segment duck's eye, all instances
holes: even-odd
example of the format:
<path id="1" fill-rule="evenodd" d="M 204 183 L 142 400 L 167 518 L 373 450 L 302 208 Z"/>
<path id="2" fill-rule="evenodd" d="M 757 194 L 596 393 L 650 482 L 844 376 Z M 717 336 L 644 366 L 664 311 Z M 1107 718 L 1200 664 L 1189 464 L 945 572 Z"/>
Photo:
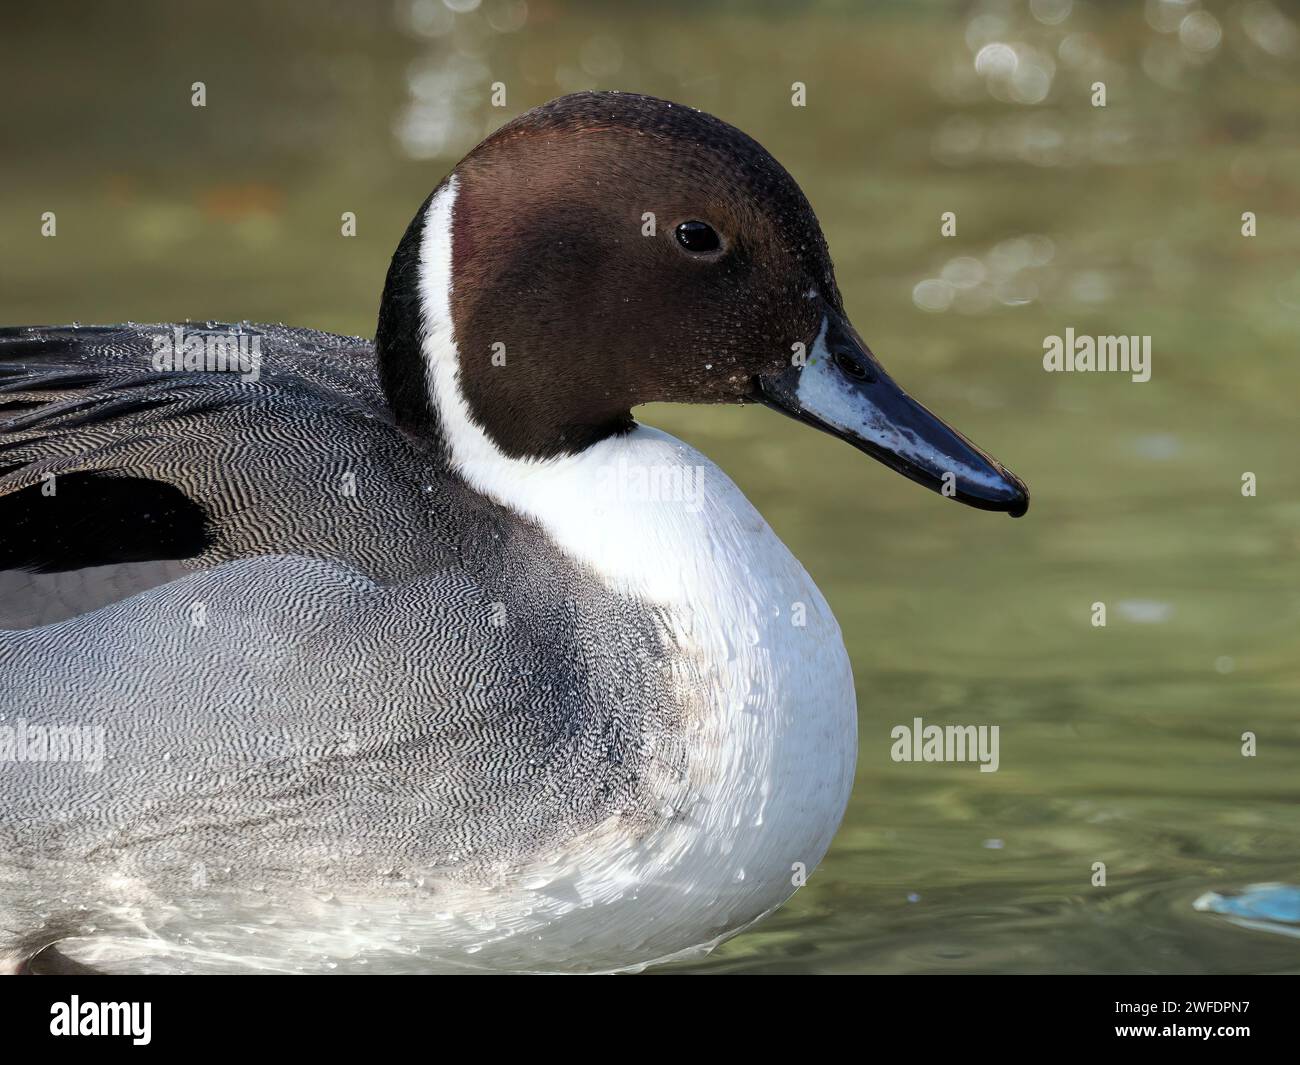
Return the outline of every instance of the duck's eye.
<path id="1" fill-rule="evenodd" d="M 692 253 L 705 253 L 715 251 L 720 247 L 720 240 L 716 231 L 706 223 L 695 220 L 682 222 L 676 229 L 676 237 L 681 246 Z"/>
<path id="2" fill-rule="evenodd" d="M 836 352 L 833 357 L 836 366 L 847 376 L 856 380 L 869 382 L 874 380 L 874 376 L 850 355 L 844 352 Z"/>

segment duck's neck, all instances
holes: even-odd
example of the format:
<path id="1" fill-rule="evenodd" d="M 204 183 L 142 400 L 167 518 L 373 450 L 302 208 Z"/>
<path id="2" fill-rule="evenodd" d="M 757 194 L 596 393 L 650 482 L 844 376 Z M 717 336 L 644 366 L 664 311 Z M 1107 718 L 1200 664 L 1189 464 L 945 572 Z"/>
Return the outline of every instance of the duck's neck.
<path id="1" fill-rule="evenodd" d="M 418 283 L 419 300 L 387 302 L 378 340 L 389 400 L 406 428 L 438 439 L 451 469 L 477 491 L 522 516 L 537 522 L 557 546 L 595 571 L 610 586 L 660 602 L 685 601 L 701 594 L 700 580 L 714 584 L 720 568 L 714 555 L 721 545 L 747 567 L 757 560 L 743 557 L 770 547 L 753 536 L 760 527 L 777 547 L 781 547 L 735 486 L 706 458 L 670 436 L 631 422 L 622 432 L 608 433 L 577 451 L 522 457 L 510 453 L 472 410 L 463 387 L 460 352 L 452 304 L 453 211 L 458 187 L 454 175 L 433 195 L 395 257 L 389 278 L 389 293 L 409 289 L 412 278 Z M 401 346 L 418 337 L 417 353 Z M 402 360 L 417 362 L 400 374 Z M 709 573 L 691 573 L 702 565 Z"/>
<path id="2" fill-rule="evenodd" d="M 441 190 L 436 190 L 425 202 L 406 230 L 390 263 L 379 311 L 375 341 L 378 374 L 382 388 L 398 424 L 413 435 L 445 443 L 439 417 L 429 390 L 421 338 L 424 332 L 419 287 L 421 247 L 425 216 Z"/>
<path id="3" fill-rule="evenodd" d="M 478 204 L 455 172 L 430 196 L 406 231 L 391 262 L 379 314 L 376 345 L 381 383 L 399 425 L 410 433 L 439 442 L 450 459 L 455 451 L 478 450 L 479 437 L 485 438 L 496 453 L 519 460 L 546 459 L 575 454 L 608 437 L 632 430 L 633 385 L 604 358 L 603 346 L 588 341 L 543 359 L 556 343 L 573 345 L 575 339 L 533 335 L 541 316 L 527 301 L 537 286 L 529 284 L 522 292 L 499 277 L 533 276 L 528 264 L 515 263 L 522 243 L 489 205 Z M 503 317 L 502 308 L 511 308 L 514 317 Z"/>

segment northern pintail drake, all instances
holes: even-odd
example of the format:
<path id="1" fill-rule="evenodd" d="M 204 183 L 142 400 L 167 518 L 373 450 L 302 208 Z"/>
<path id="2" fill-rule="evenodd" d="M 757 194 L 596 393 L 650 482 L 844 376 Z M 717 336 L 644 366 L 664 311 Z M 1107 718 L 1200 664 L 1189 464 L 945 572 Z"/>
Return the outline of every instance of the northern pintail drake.
<path id="1" fill-rule="evenodd" d="M 761 403 L 841 438 L 913 480 L 980 509 L 1024 513 L 1026 486 L 896 386 L 847 321 L 820 226 L 795 180 L 753 139 L 701 111 L 636 94 L 584 93 L 561 98 L 509 122 L 474 149 L 424 202 L 392 257 L 374 342 L 273 325 L 9 328 L 0 342 L 0 956 L 11 971 L 82 965 L 109 972 L 622 971 L 705 949 L 780 906 L 828 849 L 849 797 L 856 755 L 856 702 L 849 661 L 833 613 L 805 571 L 727 476 L 695 449 L 632 418 L 644 402 Z"/>

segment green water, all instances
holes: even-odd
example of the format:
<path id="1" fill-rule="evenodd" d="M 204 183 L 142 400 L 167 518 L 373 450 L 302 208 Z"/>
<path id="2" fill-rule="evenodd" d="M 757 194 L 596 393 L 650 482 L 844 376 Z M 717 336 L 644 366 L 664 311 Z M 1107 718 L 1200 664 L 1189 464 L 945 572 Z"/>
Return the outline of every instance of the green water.
<path id="1" fill-rule="evenodd" d="M 839 618 L 857 675 L 862 732 L 857 790 L 833 849 L 806 888 L 772 919 L 684 969 L 699 971 L 1300 971 L 1300 940 L 1193 909 L 1197 897 L 1268 881 L 1300 883 L 1300 581 L 1300 473 L 1297 462 L 1300 296 L 1300 12 L 1294 4 L 1121 4 L 1062 4 L 657 4 L 649 14 L 627 6 L 457 0 L 463 14 L 429 3 L 270 4 L 241 13 L 225 2 L 93 8 L 47 4 L 5 12 L 0 40 L 0 323 L 250 318 L 370 334 L 387 259 L 414 209 L 460 154 L 507 117 L 566 90 L 603 86 L 655 93 L 711 110 L 755 135 L 793 172 L 819 211 L 855 326 L 903 385 L 1015 470 L 1034 490 L 1032 511 L 1020 522 L 947 504 L 839 443 L 759 409 L 647 409 L 642 417 L 696 444 L 732 475 L 818 581 Z M 1079 334 L 1152 336 L 1152 379 L 1043 372 L 1042 340 L 1070 326 Z M 1001 768 L 893 762 L 889 730 L 918 716 L 928 724 L 999 725 Z M 490 82 L 507 84 L 507 108 L 488 106 Z M 957 213 L 957 236 L 939 237 L 943 211 Z M 342 212 L 357 213 L 357 236 L 339 236 Z M 807 83 L 807 107 L 790 106 L 793 81 Z M 1107 83 L 1107 107 L 1090 105 L 1092 82 Z M 1241 212 L 1256 212 L 1258 236 L 1241 235 Z M 56 213 L 57 238 L 39 234 L 44 211 Z M 206 82 L 207 107 L 191 107 L 193 82 Z M 1091 625 L 1092 603 L 1107 604 L 1107 627 Z M 1258 495 L 1242 497 L 1245 471 L 1257 474 Z M 1246 731 L 1258 737 L 1255 757 L 1241 754 Z"/>

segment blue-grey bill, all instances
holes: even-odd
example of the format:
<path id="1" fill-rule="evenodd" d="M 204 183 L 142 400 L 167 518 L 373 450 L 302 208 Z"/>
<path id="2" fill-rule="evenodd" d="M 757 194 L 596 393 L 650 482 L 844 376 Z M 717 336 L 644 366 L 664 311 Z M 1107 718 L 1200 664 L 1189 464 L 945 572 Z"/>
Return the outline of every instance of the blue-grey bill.
<path id="1" fill-rule="evenodd" d="M 1019 478 L 903 391 L 886 373 L 858 335 L 834 311 L 828 311 L 804 366 L 793 366 L 777 375 L 758 379 L 759 398 L 769 406 L 846 441 L 919 484 L 972 507 L 1023 516 L 1029 505 L 1029 489 Z"/>

